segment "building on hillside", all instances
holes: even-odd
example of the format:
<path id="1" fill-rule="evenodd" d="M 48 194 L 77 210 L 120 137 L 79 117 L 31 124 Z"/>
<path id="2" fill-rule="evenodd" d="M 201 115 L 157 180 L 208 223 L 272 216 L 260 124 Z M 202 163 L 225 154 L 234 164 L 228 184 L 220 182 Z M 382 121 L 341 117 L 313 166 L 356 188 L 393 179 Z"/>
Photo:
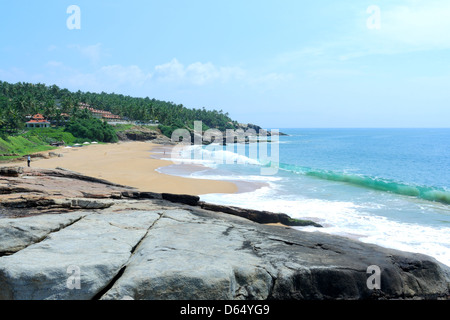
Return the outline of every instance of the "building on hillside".
<path id="1" fill-rule="evenodd" d="M 43 128 L 50 127 L 50 122 L 45 119 L 43 115 L 39 114 L 35 114 L 37 115 L 32 116 L 30 121 L 26 122 L 26 127 L 29 128 Z"/>
<path id="2" fill-rule="evenodd" d="M 120 116 L 112 114 L 110 111 L 99 110 L 91 107 L 88 104 L 84 103 L 79 103 L 79 108 L 82 109 L 86 109 L 90 111 L 94 117 L 99 119 L 103 119 L 107 121 L 114 121 L 119 120 L 122 118 Z"/>

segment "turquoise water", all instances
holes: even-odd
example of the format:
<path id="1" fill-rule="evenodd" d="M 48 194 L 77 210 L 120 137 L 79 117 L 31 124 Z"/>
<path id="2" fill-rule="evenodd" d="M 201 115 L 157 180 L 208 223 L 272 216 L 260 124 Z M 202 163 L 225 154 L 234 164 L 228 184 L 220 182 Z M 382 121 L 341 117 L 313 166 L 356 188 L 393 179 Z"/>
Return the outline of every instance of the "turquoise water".
<path id="1" fill-rule="evenodd" d="M 281 140 L 287 144 L 282 144 L 280 148 L 280 168 L 328 180 L 346 182 L 364 187 L 418 197 L 450 204 L 450 130 L 446 129 L 361 129 L 297 130 L 285 130 L 292 135 Z"/>
<path id="2" fill-rule="evenodd" d="M 247 149 L 245 154 L 236 150 L 234 154 L 224 146 L 213 152 L 215 161 L 211 161 L 211 153 L 207 147 L 193 147 L 182 156 L 188 160 L 197 151 L 196 162 L 205 165 L 206 169 L 184 175 L 195 177 L 236 181 L 248 181 L 264 185 L 255 191 L 230 195 L 222 194 L 209 194 L 201 197 L 204 201 L 286 213 L 294 217 L 312 219 L 324 225 L 320 230 L 310 227 L 300 229 L 312 232 L 318 231 L 341 235 L 391 248 L 431 255 L 440 261 L 450 265 L 450 129 L 279 129 L 290 136 L 280 136 L 278 161 L 271 161 L 277 168 L 275 175 L 262 176 L 260 160 L 250 156 L 249 145 L 240 146 Z M 204 159 L 198 159 L 198 153 L 203 154 Z M 269 150 L 274 146 L 268 145 Z"/>

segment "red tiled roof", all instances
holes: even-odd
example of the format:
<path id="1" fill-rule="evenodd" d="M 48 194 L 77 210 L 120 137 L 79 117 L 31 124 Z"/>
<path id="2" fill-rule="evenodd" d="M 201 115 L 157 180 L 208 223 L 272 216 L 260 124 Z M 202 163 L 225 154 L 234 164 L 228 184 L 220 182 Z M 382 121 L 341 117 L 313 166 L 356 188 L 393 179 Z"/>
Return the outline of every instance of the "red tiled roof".
<path id="1" fill-rule="evenodd" d="M 51 123 L 46 120 L 45 119 L 42 114 L 37 114 L 33 116 L 32 116 L 30 121 L 26 122 L 27 123 Z"/>
<path id="2" fill-rule="evenodd" d="M 95 109 L 86 104 L 81 104 L 80 102 L 80 109 L 87 109 L 93 113 L 96 114 L 102 115 L 103 118 L 112 119 L 120 119 L 121 117 L 117 115 L 112 114 L 110 111 L 101 110 Z"/>

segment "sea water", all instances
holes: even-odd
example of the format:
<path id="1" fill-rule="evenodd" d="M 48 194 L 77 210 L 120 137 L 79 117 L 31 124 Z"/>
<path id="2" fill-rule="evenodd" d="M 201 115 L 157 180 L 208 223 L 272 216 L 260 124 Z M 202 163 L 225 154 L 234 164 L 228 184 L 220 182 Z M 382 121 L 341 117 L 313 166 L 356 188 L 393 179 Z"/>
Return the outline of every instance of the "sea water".
<path id="1" fill-rule="evenodd" d="M 212 161 L 210 154 L 203 160 L 198 158 L 198 152 L 209 153 L 208 147 L 192 146 L 190 151 L 196 151 L 195 163 L 204 165 L 205 169 L 187 173 L 179 169 L 176 174 L 198 178 L 250 182 L 258 186 L 255 190 L 233 194 L 210 194 L 201 196 L 201 200 L 213 203 L 286 213 L 294 218 L 309 219 L 322 224 L 324 228 L 302 227 L 297 229 L 312 232 L 323 232 L 339 235 L 390 248 L 430 255 L 445 264 L 450 265 L 450 129 L 279 129 L 288 136 L 279 136 L 279 158 L 275 175 L 261 175 L 261 163 L 247 154 L 233 152 L 224 146 L 219 151 L 215 151 L 216 161 Z M 174 174 L 174 167 L 165 167 L 159 171 Z M 194 152 L 183 155 L 187 160 Z M 271 143 L 263 146 L 271 150 Z"/>

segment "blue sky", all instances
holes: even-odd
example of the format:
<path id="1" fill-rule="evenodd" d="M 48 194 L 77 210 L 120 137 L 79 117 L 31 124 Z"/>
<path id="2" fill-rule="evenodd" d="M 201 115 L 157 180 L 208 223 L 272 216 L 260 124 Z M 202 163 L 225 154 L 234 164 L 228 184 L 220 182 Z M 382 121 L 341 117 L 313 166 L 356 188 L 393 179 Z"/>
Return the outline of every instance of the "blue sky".
<path id="1" fill-rule="evenodd" d="M 308 127 L 449 127 L 450 123 L 450 18 L 450 0 L 322 0 L 314 1 L 282 0 L 278 1 L 234 0 L 97 1 L 65 0 L 32 1 L 20 0 L 10 1 L 0 0 L 0 34 L 0 80 L 11 82 L 27 82 L 53 84 L 76 91 L 107 92 L 172 101 L 187 107 L 222 109 L 237 121 L 255 123 L 267 128 Z M 68 29 L 66 21 L 72 15 L 66 11 L 71 4 L 80 7 L 80 29 Z M 374 7 L 379 11 L 367 10 Z"/>

